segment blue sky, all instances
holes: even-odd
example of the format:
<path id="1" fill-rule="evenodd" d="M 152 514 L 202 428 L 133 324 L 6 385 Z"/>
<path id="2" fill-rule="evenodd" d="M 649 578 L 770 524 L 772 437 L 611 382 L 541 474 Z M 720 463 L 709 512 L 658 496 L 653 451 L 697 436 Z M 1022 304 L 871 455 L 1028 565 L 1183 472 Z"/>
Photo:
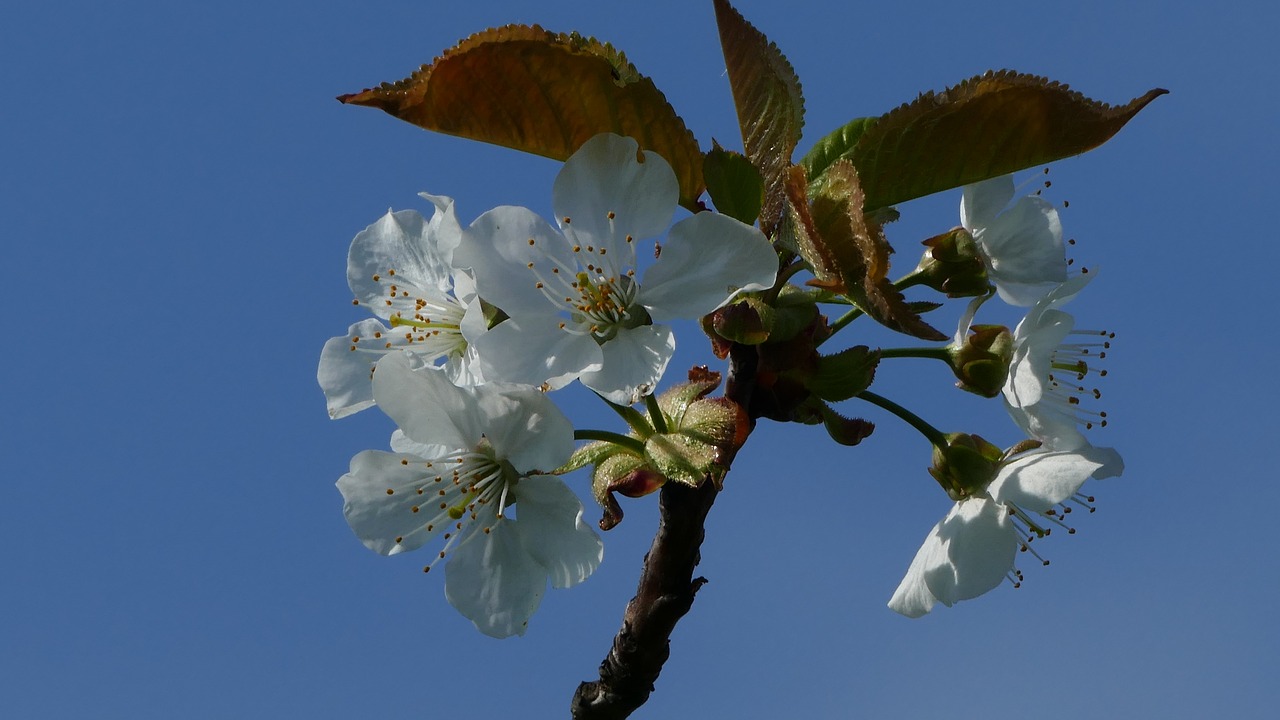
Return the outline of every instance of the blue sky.
<path id="1" fill-rule="evenodd" d="M 562 717 L 576 683 L 594 676 L 630 595 L 654 526 L 653 502 L 629 502 L 626 522 L 606 535 L 606 563 L 583 587 L 548 594 L 526 637 L 499 642 L 482 636 L 446 604 L 438 576 L 423 576 L 414 557 L 384 559 L 362 548 L 346 526 L 334 482 L 358 450 L 385 447 L 391 424 L 375 412 L 330 422 L 313 374 L 321 345 L 356 319 L 343 275 L 349 239 L 389 207 L 424 209 L 417 191 L 453 195 L 465 219 L 503 203 L 548 212 L 556 162 L 421 131 L 373 110 L 340 106 L 332 97 L 403 76 L 464 36 L 494 24 L 535 23 L 610 40 L 658 84 L 704 145 L 740 143 L 709 1 L 475 3 L 27 3 L 8 9 L 0 34 L 1 290 L 11 337 L 0 385 L 3 495 L 0 516 L 0 716 L 17 718 Z M 1027 567 L 1028 582 L 910 622 L 884 607 L 921 540 L 950 504 L 925 473 L 927 446 L 913 431 L 872 408 L 853 408 L 880 426 L 860 448 L 835 448 L 815 428 L 761 424 L 711 514 L 700 572 L 711 580 L 673 638 L 672 656 L 642 717 L 1025 717 L 1268 717 L 1275 707 L 1277 565 L 1268 513 L 1280 500 L 1273 462 L 1276 346 L 1271 273 L 1280 259 L 1271 235 L 1280 64 L 1271 45 L 1277 10 L 1265 3 L 1035 3 L 791 4 L 739 0 L 738 9 L 786 52 L 805 86 L 807 146 L 830 129 L 994 67 L 1047 75 L 1104 102 L 1123 102 L 1155 86 L 1171 89 L 1100 150 L 1053 165 L 1050 177 L 1076 257 L 1102 274 L 1070 308 L 1082 326 L 1116 331 L 1104 401 L 1113 423 L 1094 441 L 1121 449 L 1126 475 L 1091 486 L 1100 506 L 1074 537 L 1046 543 L 1050 568 Z M 943 427 L 1001 436 L 1013 429 L 999 406 L 956 393 L 941 368 L 905 359 L 883 369 L 878 388 Z M 956 224 L 957 191 L 906 204 L 892 234 L 900 270 L 914 262 L 916 241 Z M 706 359 L 699 336 L 685 327 L 674 370 Z M 601 424 L 600 410 L 566 394 L 570 416 Z"/>

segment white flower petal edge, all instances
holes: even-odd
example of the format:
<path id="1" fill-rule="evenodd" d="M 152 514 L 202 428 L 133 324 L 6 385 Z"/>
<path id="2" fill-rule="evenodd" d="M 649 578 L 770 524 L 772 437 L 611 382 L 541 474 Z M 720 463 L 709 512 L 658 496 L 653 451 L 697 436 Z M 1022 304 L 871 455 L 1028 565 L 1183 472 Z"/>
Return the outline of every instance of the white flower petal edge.
<path id="1" fill-rule="evenodd" d="M 896 612 L 914 618 L 928 613 L 937 602 L 949 606 L 959 601 L 977 597 L 993 589 L 1013 572 L 1016 553 L 1030 535 L 1025 522 L 1034 514 L 1044 513 L 1075 495 L 1083 483 L 1109 461 L 1110 449 L 1087 447 L 1077 451 L 1055 451 L 1037 450 L 1015 457 L 1003 466 L 984 494 L 959 501 L 929 533 L 887 605 Z"/>
<path id="2" fill-rule="evenodd" d="M 369 548 L 386 556 L 416 549 L 442 535 L 444 543 L 424 571 L 446 556 L 446 598 L 482 632 L 498 638 L 524 633 L 549 580 L 555 587 L 569 587 L 587 578 L 602 561 L 603 543 L 584 521 L 581 501 L 557 478 L 536 474 L 563 464 L 573 450 L 573 430 L 567 418 L 541 393 L 529 387 L 493 384 L 470 387 L 456 387 L 439 367 L 416 367 L 411 356 L 389 354 L 378 363 L 373 382 L 374 400 L 400 427 L 391 441 L 396 453 L 365 451 L 353 458 L 349 472 L 336 483 L 344 498 L 344 515 L 357 536 Z"/>
<path id="3" fill-rule="evenodd" d="M 1067 267 L 1060 220 L 1056 209 L 1045 200 L 1032 196 L 1022 198 L 1001 213 L 1014 194 L 1012 176 L 1003 176 L 967 186 L 963 190 L 960 212 L 962 225 L 973 237 L 985 260 L 989 275 L 1002 299 L 1011 305 L 1024 306 L 1031 305 L 1054 285 L 1066 280 Z"/>
<path id="4" fill-rule="evenodd" d="M 1082 406 L 1082 398 L 1088 398 L 1093 394 L 1078 383 L 1088 374 L 1097 370 L 1089 365 L 1100 359 L 1101 333 L 1092 331 L 1076 332 L 1074 317 L 1059 309 L 1079 294 L 1098 273 L 1074 277 L 1057 286 L 1036 302 L 1014 331 L 1014 350 L 1008 377 L 1002 393 L 1007 412 L 1019 427 L 1050 450 L 1074 450 L 1092 447 L 1080 427 L 1092 427 L 1093 422 L 1103 422 L 1105 413 L 1096 416 Z M 1124 467 L 1119 454 L 1110 448 L 1091 448 L 1095 452 L 1105 453 L 1105 465 L 1093 474 L 1099 479 L 1120 475 Z M 1093 335 L 1099 342 L 1063 344 L 1071 334 Z"/>
<path id="5" fill-rule="evenodd" d="M 443 359 L 448 375 L 455 383 L 467 385 L 483 383 L 475 351 L 470 342 L 485 332 L 483 313 L 469 272 L 452 270 L 450 262 L 463 233 L 455 217 L 451 198 L 422 194 L 436 206 L 430 222 L 414 210 L 389 212 L 354 238 L 348 257 L 348 282 L 356 301 L 389 324 L 370 319 L 350 326 L 347 335 L 331 338 L 322 351 L 316 378 L 325 394 L 328 413 L 336 420 L 374 405 L 369 383 L 374 364 L 386 353 L 404 349 L 425 364 Z"/>
<path id="6" fill-rule="evenodd" d="M 741 292 L 763 290 L 773 285 L 778 267 L 778 255 L 759 230 L 725 215 L 703 212 L 680 221 L 672 228 L 656 263 L 645 272 L 638 301 L 646 307 L 654 322 L 701 317 L 727 304 Z"/>
<path id="7" fill-rule="evenodd" d="M 454 256 L 454 264 L 474 270 L 479 294 L 510 316 L 477 342 L 485 378 L 559 388 L 577 378 L 615 403 L 631 404 L 653 390 L 675 348 L 669 331 L 654 323 L 679 318 L 696 318 L 725 304 L 739 292 L 771 287 L 777 271 L 777 256 L 768 240 L 756 229 L 722 215 L 701 212 L 674 225 L 658 261 L 639 280 L 636 242 L 663 232 L 675 211 L 679 185 L 667 162 L 652 152 L 639 153 L 636 140 L 607 133 L 592 138 L 567 160 L 556 181 L 552 196 L 559 232 L 526 208 L 500 207 L 483 214 L 470 226 Z M 625 348 L 641 351 L 639 358 L 621 350 Z M 584 339 L 602 348 L 593 352 Z M 534 332 L 556 337 L 533 338 Z"/>

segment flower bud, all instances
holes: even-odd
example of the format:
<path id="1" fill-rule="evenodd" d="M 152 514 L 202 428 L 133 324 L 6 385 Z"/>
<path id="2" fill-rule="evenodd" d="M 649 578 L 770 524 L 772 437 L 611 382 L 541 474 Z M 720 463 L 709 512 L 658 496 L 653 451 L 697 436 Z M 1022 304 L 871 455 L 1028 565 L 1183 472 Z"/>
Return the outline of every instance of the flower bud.
<path id="1" fill-rule="evenodd" d="M 1008 375 L 1014 348 L 1013 335 L 1007 327 L 996 325 L 976 325 L 970 327 L 967 336 L 962 340 L 947 347 L 948 361 L 958 380 L 956 387 L 986 397 L 996 397 L 1000 395 Z"/>
<path id="2" fill-rule="evenodd" d="M 985 266 L 974 239 L 965 229 L 958 227 L 923 241 L 926 249 L 915 273 L 918 284 L 922 284 L 944 293 L 949 297 L 966 297 L 983 295 L 989 292 L 990 285 Z"/>
<path id="3" fill-rule="evenodd" d="M 933 465 L 927 469 L 953 500 L 959 501 L 983 491 L 994 480 L 1004 458 L 1005 452 L 977 435 L 962 433 L 946 434 L 947 446 L 943 448 L 935 446 L 933 452 Z"/>

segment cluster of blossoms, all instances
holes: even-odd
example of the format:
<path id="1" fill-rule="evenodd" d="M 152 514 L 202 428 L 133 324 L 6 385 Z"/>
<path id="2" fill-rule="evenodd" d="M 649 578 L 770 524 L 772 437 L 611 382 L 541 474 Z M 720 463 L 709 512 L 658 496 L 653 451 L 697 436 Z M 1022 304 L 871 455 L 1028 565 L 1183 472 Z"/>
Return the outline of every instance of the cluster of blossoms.
<path id="1" fill-rule="evenodd" d="M 605 133 L 587 141 L 565 164 L 553 186 L 554 225 L 523 207 L 494 207 L 464 228 L 449 197 L 422 195 L 435 207 L 430 220 L 413 211 L 389 212 L 354 238 L 346 272 L 356 303 L 375 314 L 325 343 L 317 375 L 334 419 L 376 406 L 397 423 L 388 451 L 362 451 L 339 481 L 347 521 L 366 547 L 387 556 L 439 543 L 424 572 L 446 558 L 445 597 L 483 632 L 498 638 L 523 633 L 549 582 L 560 589 L 586 580 L 602 560 L 603 543 L 583 520 L 584 506 L 558 476 L 592 463 L 594 495 L 605 510 L 605 530 L 622 517 L 613 493 L 642 496 L 671 480 L 695 486 L 708 479 L 718 482 L 755 416 L 824 424 L 838 442 L 855 444 L 870 432 L 870 423 L 842 418 L 825 403 L 860 396 L 910 418 L 934 444 L 931 473 L 956 504 L 927 536 L 888 606 L 910 617 L 983 594 L 1006 580 L 1020 582 L 1014 556 L 1064 522 L 1073 505 L 1093 509 L 1080 490 L 1085 480 L 1121 474 L 1123 463 L 1114 449 L 1093 446 L 1081 430 L 1106 421 L 1081 409 L 1082 383 L 1106 338 L 1077 330 L 1063 307 L 1094 275 L 1069 276 L 1058 212 L 1038 195 L 1018 199 L 1011 176 L 997 178 L 964 188 L 960 227 L 930 240 L 920 266 L 901 286 L 925 284 L 953 297 L 974 297 L 947 347 L 897 353 L 946 358 L 964 390 L 1001 398 L 1026 439 L 1003 451 L 975 434 L 937 432 L 906 411 L 866 390 L 879 355 L 864 347 L 820 357 L 816 347 L 844 324 L 828 324 L 815 307 L 824 297 L 792 286 L 776 287 L 780 257 L 795 272 L 805 261 L 779 252 L 760 230 L 723 214 L 702 211 L 671 225 L 680 190 L 667 162 L 630 139 Z M 749 411 L 726 398 L 707 398 L 720 376 L 704 369 L 660 397 L 654 394 L 676 346 L 669 320 L 702 318 L 724 341 L 758 345 L 770 403 Z M 549 396 L 576 380 L 609 402 L 632 427 L 629 435 L 575 429 Z M 973 323 L 983 304 L 993 296 L 1030 311 L 1015 329 Z M 660 237 L 660 254 L 642 269 L 640 242 Z M 645 400 L 648 417 L 628 407 Z M 718 313 L 745 293 L 746 301 Z M 597 441 L 575 450 L 575 440 Z M 1093 336 L 1070 344 L 1069 335 Z"/>
<path id="2" fill-rule="evenodd" d="M 547 586 L 568 587 L 585 580 L 601 562 L 604 545 L 583 519 L 583 505 L 553 472 L 566 464 L 574 450 L 575 429 L 545 393 L 578 381 L 613 403 L 630 406 L 654 392 L 676 344 L 667 320 L 700 317 L 726 304 L 740 292 L 766 289 L 774 283 L 778 256 L 759 229 L 708 211 L 671 224 L 679 196 L 676 175 L 663 159 L 629 139 L 605 133 L 590 140 L 568 159 L 553 185 L 554 226 L 522 207 L 496 207 L 463 228 L 448 197 L 422 195 L 435 206 L 430 221 L 413 211 L 391 212 L 356 236 L 350 250 L 347 275 L 356 302 L 376 315 L 325 343 L 317 375 L 332 417 L 339 418 L 376 405 L 399 426 L 390 441 L 393 452 L 367 451 L 357 455 L 339 482 L 347 521 L 366 547 L 386 555 L 417 549 L 439 538 L 442 543 L 425 571 L 447 556 L 445 590 L 449 602 L 486 634 L 499 637 L 523 633 Z M 659 259 L 640 269 L 638 243 L 666 234 Z"/>
<path id="3" fill-rule="evenodd" d="M 1079 492 L 1086 479 L 1120 475 L 1124 464 L 1115 449 L 1093 446 L 1080 429 L 1105 423 L 1105 413 L 1093 416 L 1082 408 L 1080 399 L 1098 394 L 1078 384 L 1095 369 L 1088 363 L 1105 357 L 1108 335 L 1099 331 L 1075 331 L 1073 316 L 1059 309 L 1077 295 L 1095 275 L 1082 274 L 1069 278 L 1057 209 L 1036 195 L 1022 198 L 1005 210 L 1015 193 L 1013 178 L 1006 176 L 965 187 L 961 207 L 961 221 L 965 239 L 971 239 L 985 272 L 1001 298 L 1011 305 L 1031 307 L 1015 330 L 973 325 L 974 315 L 989 295 L 974 300 L 960 322 L 949 353 L 962 387 L 981 392 L 972 386 L 996 380 L 990 394 L 999 394 L 1012 418 L 1028 439 L 1004 452 L 977 436 L 958 434 L 946 436 L 935 445 L 935 463 L 929 470 L 957 503 L 929 533 L 888 605 L 908 617 L 922 616 L 938 602 L 948 605 L 984 594 L 1008 579 L 1016 586 L 1022 577 L 1015 567 L 1017 551 L 1031 551 L 1030 542 L 1057 527 L 1074 532 L 1063 520 L 1073 505 L 1091 510 L 1090 499 Z M 998 372 L 976 372 L 994 356 Z M 1066 342 L 1071 335 L 1083 336 L 1084 342 Z"/>

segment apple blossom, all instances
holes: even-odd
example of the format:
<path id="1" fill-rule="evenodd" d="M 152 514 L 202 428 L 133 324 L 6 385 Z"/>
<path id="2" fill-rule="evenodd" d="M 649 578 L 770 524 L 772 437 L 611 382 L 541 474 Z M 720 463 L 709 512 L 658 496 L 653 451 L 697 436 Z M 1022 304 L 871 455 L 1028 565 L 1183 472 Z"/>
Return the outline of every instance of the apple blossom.
<path id="1" fill-rule="evenodd" d="M 364 545 L 386 556 L 414 550 L 441 536 L 445 544 L 424 568 L 426 572 L 447 555 L 445 587 L 446 599 L 481 631 L 496 638 L 524 633 L 549 580 L 557 588 L 570 587 L 586 579 L 601 562 L 604 545 L 584 520 L 582 503 L 561 480 L 538 472 L 555 469 L 569 458 L 574 446 L 572 425 L 544 394 L 531 387 L 497 384 L 461 388 L 450 382 L 444 369 L 432 366 L 414 368 L 413 359 L 403 353 L 393 353 L 380 360 L 371 387 L 378 406 L 399 424 L 390 444 L 395 452 L 365 451 L 353 457 L 349 472 L 336 483 L 344 498 L 344 516 Z"/>
<path id="2" fill-rule="evenodd" d="M 773 285 L 778 265 L 775 251 L 760 231 L 725 215 L 702 211 L 675 224 L 662 244 L 660 256 L 639 278 L 637 242 L 666 231 L 676 207 L 679 187 L 673 170 L 659 155 L 646 150 L 639 159 L 637 142 L 633 139 L 605 133 L 590 139 L 566 161 L 553 186 L 553 202 L 558 230 L 527 208 L 504 206 L 486 212 L 472 224 L 454 258 L 455 265 L 474 270 L 478 294 L 510 316 L 474 341 L 486 378 L 560 388 L 576 379 L 615 403 L 631 404 L 653 391 L 675 349 L 675 338 L 666 320 L 700 317 L 721 307 L 741 291 L 760 290 Z"/>
<path id="3" fill-rule="evenodd" d="M 374 405 L 370 379 L 375 363 L 388 352 L 406 350 L 424 365 L 443 359 L 448 376 L 457 384 L 477 384 L 483 380 L 475 360 L 475 351 L 469 342 L 485 331 L 485 320 L 469 273 L 451 268 L 451 258 L 463 234 L 454 214 L 452 198 L 421 194 L 436 206 L 430 222 L 414 210 L 389 212 L 354 238 L 349 251 L 347 277 L 357 305 L 363 305 L 383 321 L 371 318 L 353 324 L 345 335 L 329 339 L 322 351 L 317 377 L 325 393 L 330 416 L 337 419 Z"/>

